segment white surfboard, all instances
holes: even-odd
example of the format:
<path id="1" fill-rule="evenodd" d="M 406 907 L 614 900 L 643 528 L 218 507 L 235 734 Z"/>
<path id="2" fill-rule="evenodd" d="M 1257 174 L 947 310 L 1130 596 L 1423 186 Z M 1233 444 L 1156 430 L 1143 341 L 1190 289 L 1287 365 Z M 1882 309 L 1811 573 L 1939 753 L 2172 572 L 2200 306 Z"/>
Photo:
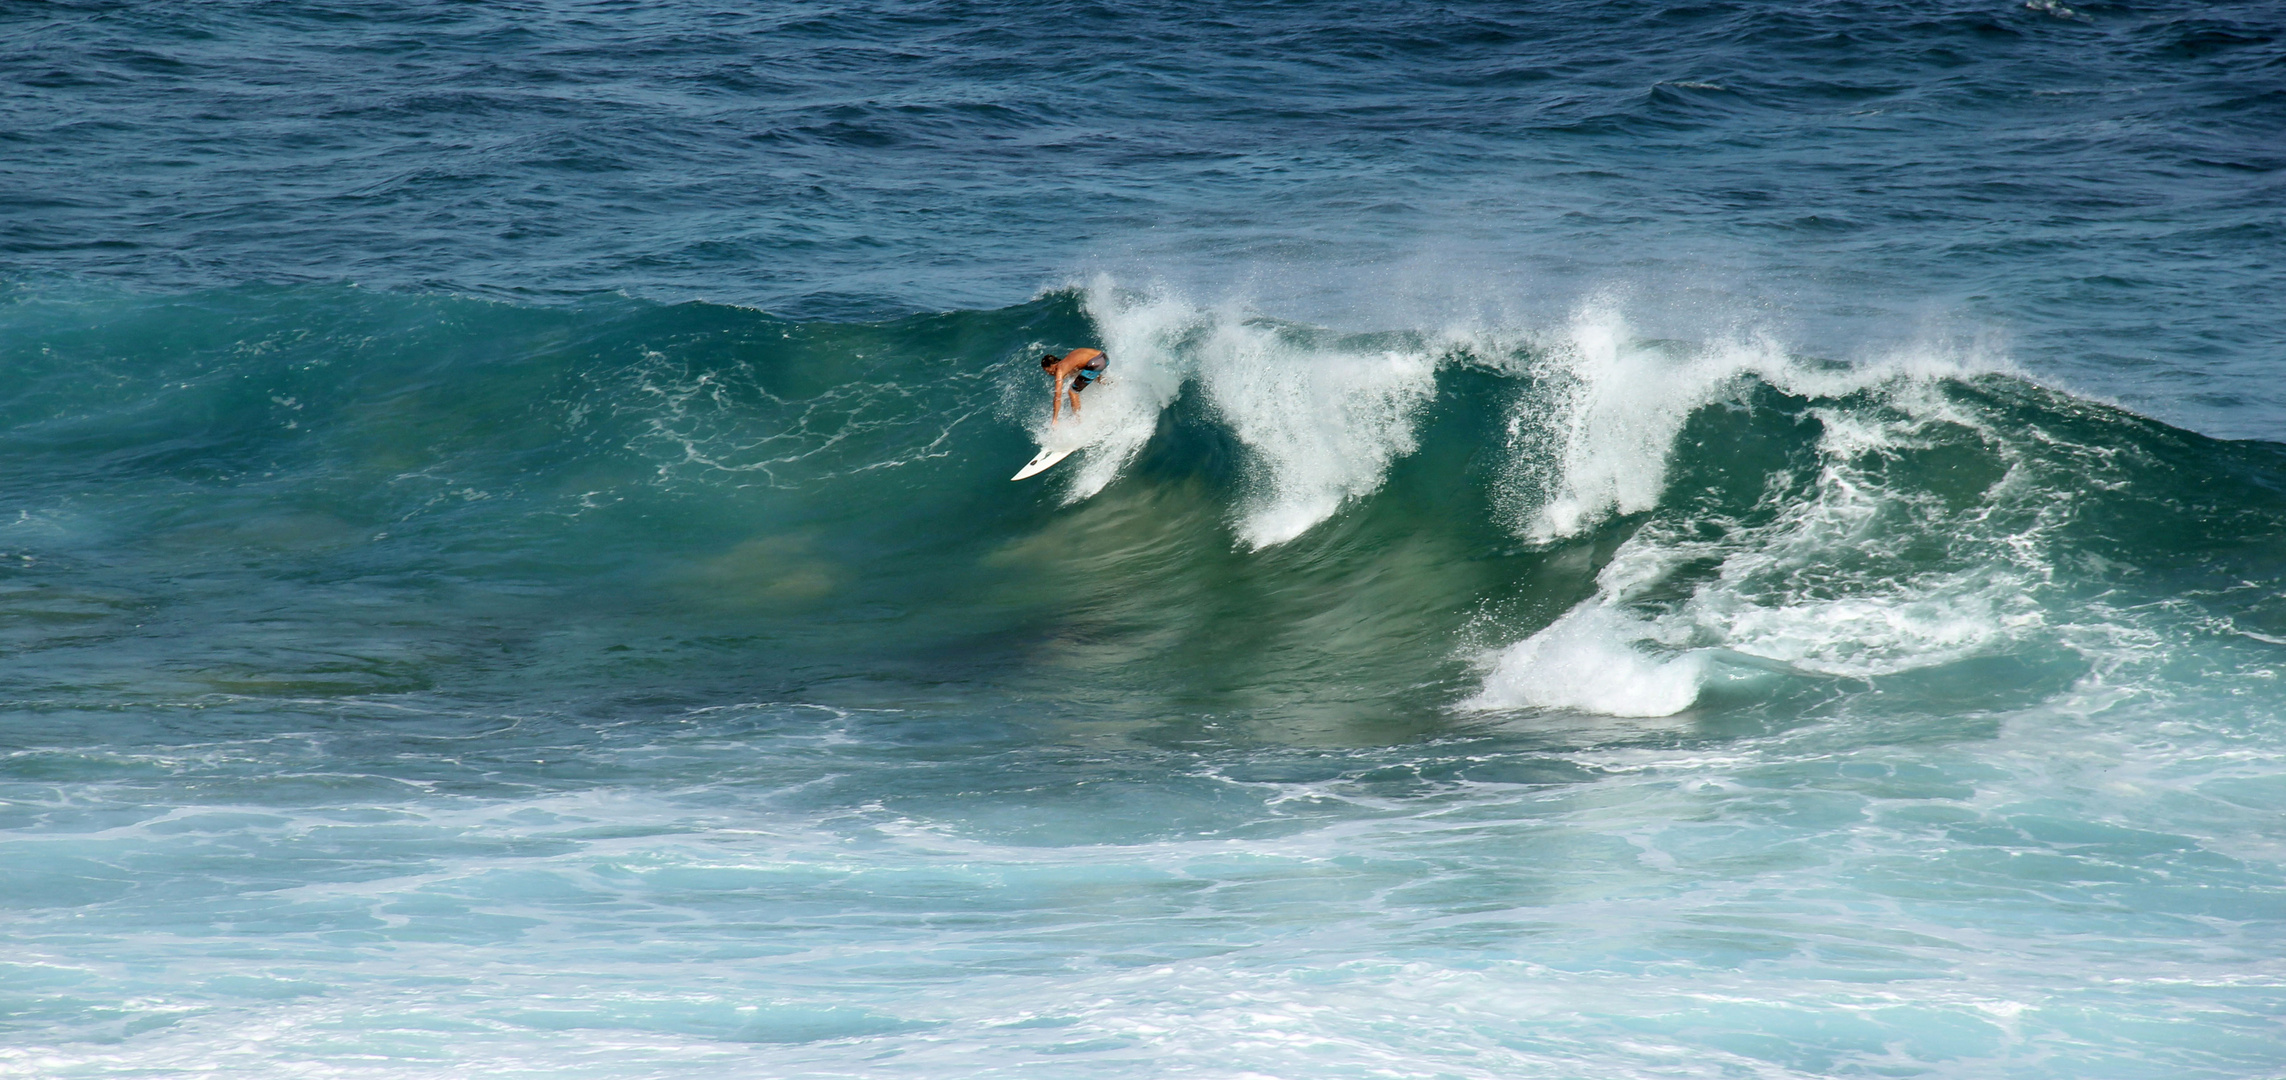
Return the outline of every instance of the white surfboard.
<path id="1" fill-rule="evenodd" d="M 1046 470 L 1077 450 L 1076 446 L 1066 448 L 1044 448 L 1010 479 L 1015 480 L 1023 480 Z"/>

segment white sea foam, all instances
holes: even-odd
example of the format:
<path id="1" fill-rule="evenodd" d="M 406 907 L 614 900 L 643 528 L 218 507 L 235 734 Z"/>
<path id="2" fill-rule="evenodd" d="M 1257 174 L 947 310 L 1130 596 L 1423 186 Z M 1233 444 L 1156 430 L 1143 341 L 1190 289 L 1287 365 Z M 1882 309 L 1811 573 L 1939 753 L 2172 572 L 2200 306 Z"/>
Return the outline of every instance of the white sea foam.
<path id="1" fill-rule="evenodd" d="M 2092 18 L 2082 13 L 2051 0 L 2026 0 L 2024 7 L 2028 10 L 2046 14 L 2058 19 L 2079 22 L 2093 22 Z"/>
<path id="2" fill-rule="evenodd" d="M 1113 366 L 1100 384 L 1085 391 L 1079 417 L 1068 415 L 1052 426 L 1044 410 L 1033 421 L 1033 435 L 1043 447 L 1071 447 L 1083 451 L 1064 488 L 1066 502 L 1082 501 L 1102 491 L 1141 451 L 1155 432 L 1160 414 L 1177 397 L 1192 368 L 1184 344 L 1201 329 L 1201 313 L 1177 299 L 1157 294 L 1139 294 L 1116 289 L 1109 278 L 1101 275 L 1089 287 L 1085 302 Z"/>
<path id="3" fill-rule="evenodd" d="M 2263 935 L 2219 936 L 2189 913 L 2261 911 L 2277 857 L 2259 813 L 2217 815 L 2215 796 L 2275 798 L 2276 754 L 2225 761 L 2212 743 L 2150 753 L 2115 727 L 2033 714 L 1993 744 L 1825 747 L 1777 740 L 1550 755 L 1431 745 L 1296 754 L 1218 749 L 1159 779 L 1120 782 L 1200 817 L 1149 824 L 1054 801 L 1100 781 L 1101 758 L 1073 785 L 1068 757 L 1003 756 L 997 769 L 1047 768 L 1024 784 L 938 786 L 929 763 L 873 756 L 862 739 L 825 756 L 811 731 L 697 740 L 648 766 L 591 743 L 575 750 L 621 784 L 491 798 L 429 789 L 322 806 L 211 802 L 188 812 L 90 798 L 6 839 L 20 873 L 67 843 L 70 855 L 132 866 L 155 883 L 95 903 L 19 907 L 26 939 L 1 967 L 36 1023 L 0 1048 L 0 1077 L 218 1074 L 253 1077 L 1014 1075 L 1048 1059 L 1093 1076 L 1777 1076 L 1757 1054 L 1803 1031 L 1838 1033 L 1827 1074 L 1887 1067 L 1940 1075 L 2087 1050 L 2030 1076 L 2109 1075 L 2125 1053 L 2159 1053 L 2214 1074 L 2246 1074 L 2269 1047 L 2166 1021 L 2188 1006 L 2252 1015 L 2276 995 Z M 1398 783 L 1390 774 L 1471 771 L 1505 758 L 1587 765 L 1573 781 Z M 2089 1014 L 2141 1025 L 2125 1050 L 2055 1034 Z M 761 748 L 764 759 L 805 764 L 770 781 L 704 755 Z M 1946 903 L 1896 904 L 1900 873 L 1947 881 Z M 1050 843 L 1020 826 L 1060 811 L 1097 819 Z M 295 879 L 313 844 L 362 872 Z M 2001 923 L 1963 921 L 1961 911 L 2004 910 Z M 839 792 L 786 796 L 803 779 Z"/>
<path id="4" fill-rule="evenodd" d="M 1853 365 L 1801 360 L 1763 336 L 1692 347 L 1640 340 L 1610 307 L 1589 307 L 1559 334 L 1521 350 L 1530 389 L 1512 417 L 1506 508 L 1516 532 L 1547 543 L 1578 535 L 1612 516 L 1654 510 L 1665 495 L 1677 437 L 1700 409 L 1737 399 L 1752 380 L 1812 402 L 1872 397 L 1813 409 L 1824 430 L 1811 495 L 1774 509 L 1773 520 L 1706 540 L 1647 526 L 1603 570 L 1597 596 L 1538 633 L 1484 658 L 1488 674 L 1465 708 L 1540 707 L 1631 717 L 1671 715 L 1692 706 L 1709 680 L 1743 662 L 1806 674 L 1869 677 L 1967 659 L 2042 623 L 2026 589 L 2042 578 L 2034 520 L 2005 526 L 1953 514 L 1935 495 L 1887 490 L 1869 466 L 1925 442 L 1929 430 L 1974 431 L 1981 425 L 1935 387 L 1994 367 L 1981 359 L 1926 350 Z M 1293 540 L 1381 485 L 1392 462 L 1414 449 L 1417 418 L 1434 393 L 1440 345 L 1418 340 L 1372 346 L 1250 316 L 1241 306 L 1201 307 L 1163 291 L 1136 294 L 1098 277 L 1085 300 L 1119 375 L 1092 393 L 1086 418 L 1053 434 L 1087 448 L 1066 497 L 1083 500 L 1101 490 L 1137 455 L 1185 384 L 1195 384 L 1246 452 L 1252 490 L 1233 512 L 1239 541 L 1257 549 Z M 1961 529 L 1973 556 L 1900 572 L 1887 546 Z M 1638 598 L 1690 561 L 1718 568 L 1680 603 L 1640 612 Z M 1470 351 L 1497 364 L 1514 347 L 1481 334 Z"/>
<path id="5" fill-rule="evenodd" d="M 1438 349 L 1422 343 L 1406 347 L 1355 347 L 1250 316 L 1238 305 L 1202 309 L 1162 292 L 1140 295 L 1120 291 L 1100 277 L 1087 293 L 1087 307 L 1120 374 L 1102 387 L 1105 417 L 1087 413 L 1088 460 L 1068 491 L 1073 500 L 1100 491 L 1133 458 L 1154 430 L 1158 412 L 1173 400 L 1186 379 L 1193 380 L 1247 452 L 1253 490 L 1236 511 L 1236 532 L 1246 546 L 1261 548 L 1289 541 L 1335 515 L 1347 502 L 1378 489 L 1392 461 L 1414 450 L 1416 416 L 1433 395 Z"/>
<path id="6" fill-rule="evenodd" d="M 1848 366 L 1811 363 L 1791 355 L 1767 336 L 1749 336 L 1697 346 L 1639 339 L 1616 308 L 1593 304 L 1581 310 L 1561 333 L 1534 340 L 1526 370 L 1538 390 L 1521 398 L 1510 423 L 1510 458 L 1502 499 L 1518 534 L 1543 543 L 1578 535 L 1616 514 L 1637 514 L 1656 507 L 1664 491 L 1675 440 L 1695 412 L 1733 396 L 1749 375 L 1792 395 L 1833 398 L 1866 389 L 1969 376 L 1996 369 L 1989 359 L 1927 351 L 1908 353 Z"/>
<path id="7" fill-rule="evenodd" d="M 1635 644 L 1650 635 L 1609 605 L 1590 603 L 1574 609 L 1540 632 L 1497 653 L 1478 694 L 1462 703 L 1462 708 L 1476 710 L 1527 707 L 1556 708 L 1623 717 L 1669 716 L 1690 707 L 1696 701 L 1705 678 L 1707 659 L 1696 653 L 1662 658 L 1648 654 Z"/>
<path id="8" fill-rule="evenodd" d="M 1754 377 L 1789 395 L 1825 401 L 1874 390 L 1874 404 L 1812 409 L 1823 430 L 1807 497 L 1768 496 L 1771 519 L 1761 524 L 1650 522 L 1624 543 L 1599 575 L 1597 595 L 1528 638 L 1483 656 L 1487 675 L 1464 709 L 1555 708 L 1622 716 L 1670 715 L 1693 705 L 1710 677 L 1735 661 L 1806 674 L 1868 678 L 1954 662 L 1987 652 L 2044 624 L 2033 590 L 2048 576 L 2040 539 L 2056 518 L 2055 502 L 2036 493 L 2012 513 L 2014 454 L 1983 422 L 1936 391 L 1937 383 L 1990 365 L 1923 353 L 1850 368 L 1803 363 L 1765 342 L 1684 352 L 1632 343 L 1617 317 L 1590 312 L 1574 322 L 1564 342 L 1541 355 L 1535 374 L 1554 388 L 1536 440 L 1525 417 L 1510 426 L 1517 449 L 1544 448 L 1546 457 L 1518 459 L 1516 495 L 1544 494 L 1519 524 L 1524 535 L 1548 541 L 1574 534 L 1609 515 L 1653 510 L 1663 495 L 1674 441 L 1692 414 Z M 1901 452 L 1927 447 L 1937 431 L 1955 440 L 1977 438 L 2007 471 L 1976 504 L 1957 508 L 1928 492 L 1892 490 L 1873 467 Z M 1646 603 L 1681 567 L 1714 565 L 1681 602 Z M 1901 548 L 1946 537 L 1942 557 L 1905 558 Z M 1723 524 L 1710 538 L 1698 525 Z"/>
<path id="9" fill-rule="evenodd" d="M 1378 489 L 1392 460 L 1415 450 L 1414 423 L 1418 411 L 1434 394 L 1435 358 L 1424 349 L 1357 351 L 1312 346 L 1259 323 L 1225 321 L 1216 326 L 1204 347 L 1201 376 L 1210 400 L 1254 458 L 1255 489 L 1239 512 L 1239 535 L 1249 546 L 1264 547 L 1288 541 L 1333 516 L 1345 502 Z"/>
<path id="10" fill-rule="evenodd" d="M 1617 313 L 1596 307 L 1581 312 L 1562 335 L 1541 344 L 1529 371 L 1541 389 L 1523 400 L 1510 426 L 1512 453 L 1505 500 L 1523 535 L 1541 542 L 1576 535 L 1614 513 L 1637 513 L 1654 507 L 1666 484 L 1667 460 L 1674 440 L 1689 416 L 1763 356 L 1741 350 L 1679 356 L 1654 344 L 1637 341 Z"/>
<path id="11" fill-rule="evenodd" d="M 1866 678 L 1966 659 L 2041 625 L 2043 618 L 2030 590 L 2047 576 L 2037 541 L 2053 520 L 2040 512 L 1991 532 L 1977 509 L 1953 513 L 1933 496 L 1885 490 L 1860 468 L 1861 462 L 1915 442 L 1914 429 L 1927 422 L 1949 422 L 1961 416 L 1932 397 L 1908 389 L 1920 417 L 1878 424 L 1836 411 L 1821 411 L 1823 468 L 1814 497 L 1786 509 L 1775 524 L 1742 533 L 1743 544 L 1724 558 L 1717 580 L 1699 589 L 1663 629 L 1667 640 L 1717 641 L 1742 652 L 1821 674 Z M 1895 575 L 1895 546 L 1946 532 L 1967 556 L 1933 569 Z M 1886 528 L 1889 516 L 1908 524 Z"/>

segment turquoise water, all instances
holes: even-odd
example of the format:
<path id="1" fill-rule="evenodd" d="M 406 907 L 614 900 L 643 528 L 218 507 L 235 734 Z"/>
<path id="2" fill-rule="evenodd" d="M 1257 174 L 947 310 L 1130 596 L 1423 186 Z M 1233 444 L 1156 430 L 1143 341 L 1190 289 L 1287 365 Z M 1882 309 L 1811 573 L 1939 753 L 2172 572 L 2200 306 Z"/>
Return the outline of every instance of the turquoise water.
<path id="1" fill-rule="evenodd" d="M 2276 396 L 2281 28 L 2265 6 L 1754 4 L 1405 12 L 1332 8 L 476 5 L 5 6 L 0 269 L 0 1076 L 2262 1077 L 2286 1070 L 2286 691 L 2286 403 Z M 1079 419 L 1048 428 L 1037 356 L 1086 343 L 1114 358 Z M 1037 481 L 1005 478 L 1045 443 L 1080 449 Z"/>

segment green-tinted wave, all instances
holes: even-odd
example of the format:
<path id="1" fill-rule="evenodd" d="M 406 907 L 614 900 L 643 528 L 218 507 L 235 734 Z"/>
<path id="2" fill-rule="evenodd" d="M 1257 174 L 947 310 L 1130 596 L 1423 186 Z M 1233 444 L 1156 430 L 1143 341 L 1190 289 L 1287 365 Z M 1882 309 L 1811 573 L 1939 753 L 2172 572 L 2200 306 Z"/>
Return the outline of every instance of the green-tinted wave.
<path id="1" fill-rule="evenodd" d="M 1679 715 L 1682 723 L 1746 729 L 1904 703 L 1974 712 L 2040 700 L 2131 666 L 2166 684 L 2267 665 L 2286 634 L 2278 593 L 2286 448 L 2210 440 L 1970 362 L 1921 356 L 1843 366 L 1757 345 L 1638 341 L 1612 318 L 1544 331 L 1343 335 L 1103 289 L 1052 293 L 1015 308 L 856 324 L 790 322 L 740 308 L 606 298 L 563 309 L 338 287 L 263 287 L 163 298 L 19 288 L 1 309 L 1 614 L 11 696 L 25 702 L 436 693 L 592 701 L 697 699 L 722 688 L 840 703 L 1001 702 L 1078 722 L 1341 740 L 1534 717 Z M 1083 344 L 1110 348 L 1115 366 L 1080 424 L 1047 431 L 1038 353 Z M 1008 481 L 1043 436 L 1090 444 L 1041 480 Z"/>

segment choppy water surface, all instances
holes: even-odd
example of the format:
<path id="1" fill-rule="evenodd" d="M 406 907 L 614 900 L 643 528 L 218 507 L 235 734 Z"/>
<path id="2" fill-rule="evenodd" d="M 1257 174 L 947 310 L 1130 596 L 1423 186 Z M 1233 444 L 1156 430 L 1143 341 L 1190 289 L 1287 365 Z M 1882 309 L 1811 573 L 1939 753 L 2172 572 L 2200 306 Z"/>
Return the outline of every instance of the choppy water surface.
<path id="1" fill-rule="evenodd" d="M 2286 1070 L 2286 401 L 2277 394 L 2286 24 L 2269 5 L 2042 4 L 1338 7 L 19 4 L 0 14 L 0 1076 L 272 1076 L 2259 1077 Z M 1078 423 L 1048 430 L 1034 357 L 1088 343 L 1115 357 Z M 1085 447 L 1037 482 L 1004 478 L 1049 440 Z"/>

